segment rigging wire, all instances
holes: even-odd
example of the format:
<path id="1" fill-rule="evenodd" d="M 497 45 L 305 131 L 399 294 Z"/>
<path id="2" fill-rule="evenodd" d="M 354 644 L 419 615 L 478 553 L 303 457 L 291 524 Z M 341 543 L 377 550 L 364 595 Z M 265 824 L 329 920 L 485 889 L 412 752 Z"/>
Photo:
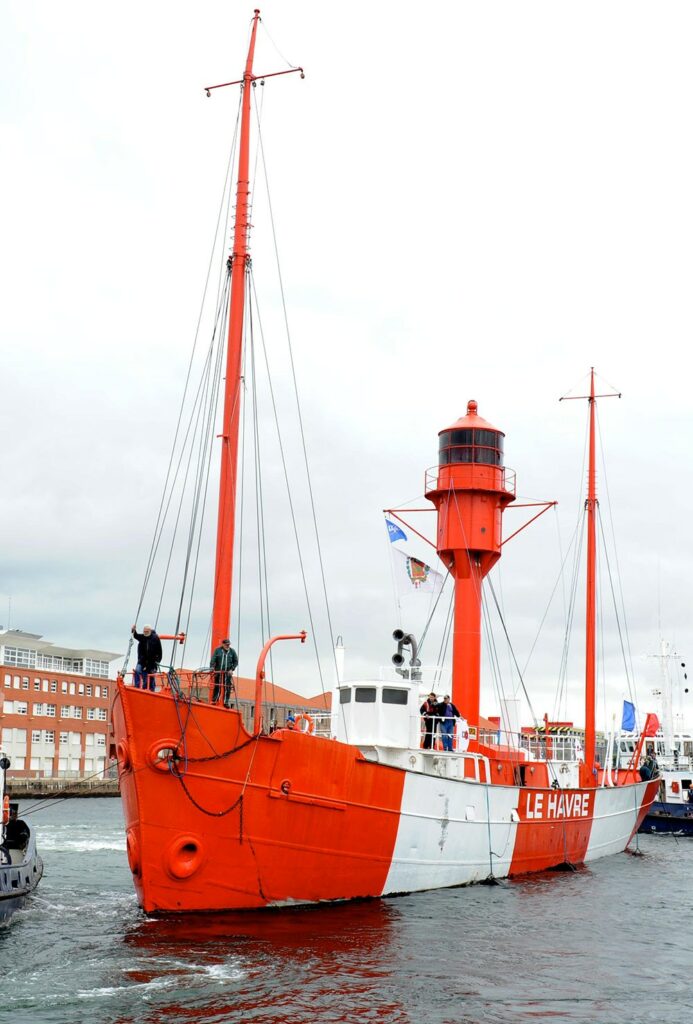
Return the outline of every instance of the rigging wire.
<path id="1" fill-rule="evenodd" d="M 151 574 L 160 536 L 161 519 L 163 511 L 181 425 L 196 352 L 214 258 L 218 243 L 219 233 L 227 192 L 231 178 L 231 172 L 234 162 L 238 137 L 241 109 L 241 98 L 239 97 L 236 120 L 224 180 L 210 254 L 190 357 L 180 404 L 175 432 L 161 499 L 145 569 L 144 578 L 136 612 L 135 621 L 139 619 L 145 595 Z M 126 660 L 122 671 L 128 666 Z"/>
<path id="2" fill-rule="evenodd" d="M 613 546 L 614 556 L 620 601 L 620 605 L 623 615 L 627 654 L 626 673 L 628 678 L 628 667 L 630 667 L 629 686 L 628 692 L 633 703 L 637 703 L 636 699 L 635 672 L 630 639 L 625 612 L 625 598 L 623 593 L 622 584 L 623 577 L 620 568 L 618 553 L 617 537 L 613 520 L 613 505 L 610 497 L 609 480 L 606 469 L 605 448 L 602 437 L 599 417 L 597 415 L 597 429 L 599 434 L 600 448 L 602 456 L 602 468 L 609 515 L 608 519 L 611 532 L 611 542 Z M 626 657 L 624 651 L 624 663 Z"/>
<path id="3" fill-rule="evenodd" d="M 299 391 L 288 318 L 288 314 L 275 224 L 262 132 L 258 123 L 258 140 L 262 158 L 270 222 L 276 261 L 283 316 L 284 319 L 293 386 L 303 453 L 304 463 L 319 565 L 335 673 L 335 678 L 338 675 L 334 633 L 328 596 L 326 578 L 318 527 L 313 488 L 311 478 Z M 325 694 L 321 668 L 319 671 L 323 695 Z M 317 638 L 315 637 L 315 644 L 317 653 Z"/>
<path id="4" fill-rule="evenodd" d="M 290 484 L 288 468 L 285 450 L 279 423 L 277 403 L 272 378 L 262 322 L 259 312 L 257 295 L 254 277 L 251 272 L 251 285 L 256 307 L 258 330 L 267 373 L 268 387 L 275 425 L 280 456 L 286 488 L 290 514 L 297 550 L 300 570 L 307 607 L 307 611 L 316 657 L 317 668 L 323 695 L 325 695 L 325 689 L 318 647 L 312 606 L 310 599 L 303 553 L 301 545 L 294 499 Z"/>

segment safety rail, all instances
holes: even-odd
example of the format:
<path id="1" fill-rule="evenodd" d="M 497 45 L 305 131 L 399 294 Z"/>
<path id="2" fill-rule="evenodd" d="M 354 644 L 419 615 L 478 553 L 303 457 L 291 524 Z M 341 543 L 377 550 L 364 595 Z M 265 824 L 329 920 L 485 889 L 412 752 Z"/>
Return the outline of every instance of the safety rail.
<path id="1" fill-rule="evenodd" d="M 172 691 L 188 699 L 192 698 L 204 703 L 212 703 L 213 694 L 216 683 L 215 676 L 223 676 L 223 673 L 218 673 L 209 669 L 200 669 L 179 674 L 174 670 L 161 671 L 147 674 L 147 689 L 151 689 L 150 680 L 154 680 L 154 692 L 161 692 Z M 135 686 L 134 671 L 129 671 L 119 676 L 127 686 Z M 223 701 L 224 680 L 220 677 L 218 702 Z M 235 704 L 237 699 L 234 680 L 232 676 L 231 703 Z"/>
<path id="2" fill-rule="evenodd" d="M 412 716 L 412 721 L 420 723 L 420 729 L 419 746 L 423 749 L 428 749 L 440 752 L 465 752 L 469 743 L 469 733 L 466 722 L 462 719 L 439 716 L 418 716 Z M 453 729 L 449 732 L 443 730 L 442 725 L 447 722 L 453 722 Z M 416 733 L 416 725 L 413 732 Z"/>
<path id="3" fill-rule="evenodd" d="M 501 471 L 501 485 L 506 492 L 514 495 L 516 491 L 516 472 L 508 467 L 500 467 L 490 464 L 473 462 L 475 463 L 455 463 L 443 465 L 435 465 L 425 471 L 425 494 L 438 490 L 441 471 L 445 470 L 448 477 L 450 472 L 462 468 L 466 470 L 476 470 L 478 479 L 474 482 L 484 490 L 484 477 L 490 476 L 489 471 Z M 443 489 L 448 490 L 450 485 L 446 482 Z M 492 487 L 495 489 L 495 479 Z M 486 486 L 491 489 L 487 482 Z"/>
<path id="4" fill-rule="evenodd" d="M 533 760 L 573 761 L 580 760 L 584 755 L 581 741 L 576 736 L 554 735 L 534 737 L 522 736 L 520 742 L 520 748 L 528 751 Z"/>
<path id="5" fill-rule="evenodd" d="M 323 738 L 329 738 L 331 734 L 331 726 L 332 718 L 331 713 L 307 711 L 290 717 L 284 724 L 270 724 L 270 732 L 281 730 L 286 730 L 300 732 Z"/>
<path id="6" fill-rule="evenodd" d="M 451 682 L 451 668 L 433 664 L 417 666 L 416 670 L 422 698 L 430 692 L 434 692 L 442 694 L 450 692 Z M 390 664 L 379 667 L 379 682 L 401 683 L 402 679 L 410 680 L 411 666 L 405 665 L 399 672 Z M 352 685 L 349 680 L 344 680 L 344 685 Z"/>

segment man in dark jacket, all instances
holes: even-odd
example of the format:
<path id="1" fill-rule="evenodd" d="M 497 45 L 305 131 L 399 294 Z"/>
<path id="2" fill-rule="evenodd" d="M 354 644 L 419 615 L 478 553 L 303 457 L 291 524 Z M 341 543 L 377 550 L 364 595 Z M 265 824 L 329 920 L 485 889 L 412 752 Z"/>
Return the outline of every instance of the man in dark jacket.
<path id="1" fill-rule="evenodd" d="M 459 711 L 452 702 L 449 695 L 445 695 L 443 701 L 438 705 L 437 712 L 439 718 L 442 743 L 444 751 L 452 752 L 453 748 L 453 739 L 455 723 L 456 719 L 460 717 Z"/>
<path id="2" fill-rule="evenodd" d="M 132 634 L 138 642 L 137 664 L 133 674 L 135 687 L 154 691 L 156 687 L 155 675 L 162 659 L 162 648 L 160 639 L 151 625 L 144 625 L 142 634 L 138 633 L 136 623 L 132 627 Z"/>
<path id="3" fill-rule="evenodd" d="M 220 698 L 223 684 L 223 701 L 226 708 L 231 707 L 232 673 L 236 668 L 238 663 L 237 653 L 230 645 L 230 640 L 226 638 L 219 647 L 215 649 L 212 655 L 210 666 L 214 674 L 214 686 L 212 698 L 212 703 L 217 703 Z"/>

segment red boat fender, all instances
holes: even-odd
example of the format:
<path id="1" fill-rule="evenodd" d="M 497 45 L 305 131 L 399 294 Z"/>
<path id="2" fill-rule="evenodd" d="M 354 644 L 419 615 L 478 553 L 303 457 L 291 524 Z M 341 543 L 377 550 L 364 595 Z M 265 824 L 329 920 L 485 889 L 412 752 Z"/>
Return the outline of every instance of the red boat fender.
<path id="1" fill-rule="evenodd" d="M 671 789 L 672 793 L 674 793 L 678 794 L 680 790 L 679 782 L 677 781 L 673 781 L 671 785 Z"/>
<path id="2" fill-rule="evenodd" d="M 294 727 L 299 731 L 310 734 L 314 733 L 315 727 L 313 719 L 309 714 L 300 714 L 295 717 L 295 722 Z M 307 729 L 298 724 L 304 721 L 307 723 Z"/>
<path id="3" fill-rule="evenodd" d="M 2 818 L 3 824 L 7 824 L 9 820 L 10 814 L 10 802 L 9 797 L 6 793 L 3 798 L 2 813 Z"/>
<path id="4" fill-rule="evenodd" d="M 190 834 L 184 834 L 178 836 L 165 850 L 163 858 L 165 870 L 173 877 L 180 879 L 188 878 L 198 871 L 204 861 L 204 848 L 198 836 Z"/>

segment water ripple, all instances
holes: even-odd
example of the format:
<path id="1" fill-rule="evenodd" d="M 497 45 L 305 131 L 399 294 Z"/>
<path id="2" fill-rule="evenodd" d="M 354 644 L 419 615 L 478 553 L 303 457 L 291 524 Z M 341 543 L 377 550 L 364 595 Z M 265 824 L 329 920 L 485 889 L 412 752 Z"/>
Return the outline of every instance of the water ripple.
<path id="1" fill-rule="evenodd" d="M 690 908 L 684 905 L 693 871 L 693 844 L 664 837 L 640 837 L 645 857 L 614 857 L 571 874 L 548 873 L 499 885 L 446 891 L 361 904 L 271 912 L 147 920 L 137 908 L 125 855 L 119 801 L 111 799 L 71 800 L 35 816 L 47 871 L 36 896 L 0 935 L 5 1010 L 14 1024 L 73 1024 L 84 1019 L 97 1024 L 166 1024 L 248 1022 L 252 1024 L 479 1024 L 529 1024 L 533 1022 L 643 1024 L 687 1018 L 693 1008 L 689 965 L 693 936 Z"/>

